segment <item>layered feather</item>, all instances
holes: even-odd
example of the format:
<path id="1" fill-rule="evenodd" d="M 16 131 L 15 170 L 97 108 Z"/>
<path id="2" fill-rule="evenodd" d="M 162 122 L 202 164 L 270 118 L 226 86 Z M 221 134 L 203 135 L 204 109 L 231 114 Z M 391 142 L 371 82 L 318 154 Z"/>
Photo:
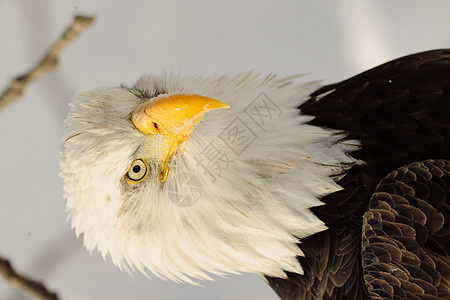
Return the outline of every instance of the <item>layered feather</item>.
<path id="1" fill-rule="evenodd" d="M 109 255 L 115 264 L 125 268 L 129 267 L 170 279 L 192 282 L 192 278 L 209 279 L 208 273 L 221 275 L 238 272 L 248 272 L 286 278 L 286 271 L 302 274 L 303 270 L 296 257 L 304 255 L 296 243 L 302 239 L 327 228 L 309 209 L 321 205 L 320 198 L 341 189 L 333 179 L 340 178 L 345 170 L 358 162 L 347 154 L 359 147 L 357 142 L 345 139 L 345 133 L 307 124 L 312 118 L 299 113 L 298 105 L 306 101 L 309 94 L 318 89 L 318 83 L 297 83 L 298 78 L 290 77 L 279 78 L 273 75 L 262 77 L 255 73 L 233 75 L 193 76 L 148 75 L 143 77 L 132 87 L 106 88 L 79 94 L 75 97 L 66 124 L 64 142 L 61 148 L 61 170 L 69 215 L 77 234 L 83 234 L 86 247 L 90 250 L 97 248 L 104 256 Z M 130 120 L 131 113 L 137 105 L 160 94 L 180 92 L 196 94 L 217 99 L 230 105 L 230 110 L 210 112 L 205 116 L 189 138 L 177 151 L 172 159 L 169 176 L 164 184 L 159 183 L 157 170 L 161 156 L 156 150 L 161 140 L 161 136 L 145 135 L 134 128 Z M 129 186 L 122 178 L 132 161 L 139 158 L 145 158 L 151 169 L 150 175 L 140 183 Z M 180 203 L 176 195 L 192 193 L 193 182 L 201 196 L 192 196 L 191 203 Z M 222 158 L 213 165 L 206 151 L 213 151 Z M 185 185 L 188 177 L 191 185 Z"/>

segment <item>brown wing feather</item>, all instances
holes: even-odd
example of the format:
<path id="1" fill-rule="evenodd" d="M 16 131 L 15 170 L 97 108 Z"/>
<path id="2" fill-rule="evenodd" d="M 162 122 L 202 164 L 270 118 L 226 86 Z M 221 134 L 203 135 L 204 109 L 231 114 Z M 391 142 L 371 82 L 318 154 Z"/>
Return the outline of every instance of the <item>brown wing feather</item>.
<path id="1" fill-rule="evenodd" d="M 361 140 L 361 148 L 351 155 L 367 163 L 353 167 L 337 182 L 345 189 L 322 198 L 324 205 L 311 210 L 329 226 L 328 230 L 303 239 L 299 245 L 305 254 L 300 260 L 306 275 L 288 274 L 288 279 L 268 278 L 269 283 L 282 299 L 370 299 L 363 280 L 360 247 L 362 228 L 362 216 L 377 185 L 387 174 L 400 167 L 418 161 L 430 159 L 450 159 L 450 50 L 435 50 L 407 56 L 382 65 L 342 82 L 324 87 L 313 93 L 308 101 L 299 107 L 302 113 L 314 116 L 310 124 L 340 130 L 348 133 L 347 139 Z M 411 264 L 420 260 L 416 243 L 408 238 L 416 227 L 385 223 L 392 233 L 407 234 L 396 239 L 416 252 L 407 250 L 395 245 Z M 429 210 L 430 202 L 418 203 L 417 210 L 410 210 L 411 214 L 417 215 L 417 220 L 430 219 L 430 232 L 449 225 L 442 216 Z M 433 186 L 423 187 L 419 182 L 416 186 L 400 185 L 389 187 L 393 192 L 402 191 L 406 194 L 411 190 L 434 193 L 433 201 L 444 201 L 442 190 L 433 180 Z M 444 261 L 431 256 L 426 258 L 430 268 L 437 262 L 439 272 L 446 272 Z M 386 280 L 402 280 L 403 285 L 414 284 L 406 278 L 387 277 Z M 420 227 L 416 232 L 421 240 L 427 239 L 427 233 Z M 430 176 L 425 172 L 416 171 L 406 176 Z M 383 230 L 372 228 L 375 234 L 382 236 Z M 387 255 L 384 248 L 378 248 L 379 255 Z M 406 213 L 407 208 L 399 206 L 398 210 Z M 419 282 L 414 285 L 423 288 L 424 283 Z"/>
<path id="2" fill-rule="evenodd" d="M 372 299 L 405 299 L 416 297 L 423 299 L 450 299 L 450 269 L 450 228 L 445 225 L 450 223 L 450 172 L 450 160 L 429 160 L 421 162 L 417 162 L 398 169 L 391 173 L 382 180 L 376 189 L 369 203 L 369 208 L 363 216 L 362 245 L 362 262 L 365 284 Z"/>

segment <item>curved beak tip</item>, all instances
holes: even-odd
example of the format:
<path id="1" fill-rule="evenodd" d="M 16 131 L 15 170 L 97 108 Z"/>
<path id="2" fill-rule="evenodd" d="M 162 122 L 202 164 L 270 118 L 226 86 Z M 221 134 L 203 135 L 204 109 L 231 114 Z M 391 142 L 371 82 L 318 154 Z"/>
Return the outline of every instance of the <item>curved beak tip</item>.
<path id="1" fill-rule="evenodd" d="M 180 143 L 187 139 L 190 134 L 198 124 L 207 111 L 215 109 L 227 109 L 231 107 L 227 104 L 215 99 L 193 94 L 172 94 L 170 95 L 163 95 L 156 97 L 150 101 L 141 104 L 133 111 L 131 119 L 133 124 L 139 131 L 145 134 L 153 134 L 164 135 L 166 138 L 160 150 L 163 152 L 163 159 L 161 163 L 160 178 L 160 182 L 165 182 L 169 169 L 168 163 Z"/>

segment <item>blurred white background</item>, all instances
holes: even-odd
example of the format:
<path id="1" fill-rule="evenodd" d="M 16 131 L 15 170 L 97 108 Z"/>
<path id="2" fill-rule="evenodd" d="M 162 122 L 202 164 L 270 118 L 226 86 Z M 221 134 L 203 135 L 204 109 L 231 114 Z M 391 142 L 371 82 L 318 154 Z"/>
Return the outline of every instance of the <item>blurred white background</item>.
<path id="1" fill-rule="evenodd" d="M 68 102 L 77 91 L 124 83 L 131 84 L 142 73 L 169 71 L 173 72 L 206 74 L 254 70 L 283 74 L 310 73 L 305 80 L 322 80 L 326 83 L 342 80 L 383 62 L 414 52 L 450 46 L 450 2 L 446 0 L 429 2 L 423 1 L 250 1 L 178 1 L 44 0 L 0 0 L 0 89 L 6 87 L 10 80 L 36 64 L 43 54 L 62 32 L 76 13 L 95 14 L 97 19 L 94 25 L 63 52 L 58 69 L 30 85 L 22 98 L 0 112 L 0 254 L 10 258 L 19 271 L 42 280 L 65 300 L 107 299 L 277 299 L 276 295 L 261 279 L 249 274 L 219 278 L 214 282 L 203 282 L 204 287 L 176 284 L 136 273 L 133 278 L 113 265 L 108 258 L 105 262 L 96 251 L 91 255 L 83 248 L 81 239 L 77 239 L 66 221 L 65 202 L 62 196 L 62 183 L 58 176 L 58 149 Z M 28 295 L 9 286 L 0 277 L 0 299 L 14 300 L 29 299 Z"/>

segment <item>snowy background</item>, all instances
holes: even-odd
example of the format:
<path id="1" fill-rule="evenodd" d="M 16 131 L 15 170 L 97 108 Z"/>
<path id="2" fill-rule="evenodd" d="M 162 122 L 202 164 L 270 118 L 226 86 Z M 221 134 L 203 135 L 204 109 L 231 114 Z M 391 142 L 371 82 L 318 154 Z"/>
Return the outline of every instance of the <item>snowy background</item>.
<path id="1" fill-rule="evenodd" d="M 10 80 L 32 67 L 78 13 L 96 14 L 96 22 L 62 53 L 58 69 L 30 85 L 22 98 L 0 112 L 0 254 L 11 259 L 18 271 L 43 280 L 65 300 L 110 299 L 277 299 L 276 295 L 262 280 L 251 274 L 218 279 L 214 282 L 203 282 L 204 287 L 176 284 L 138 274 L 131 277 L 95 252 L 90 255 L 75 236 L 66 221 L 65 202 L 62 196 L 62 183 L 58 176 L 58 148 L 68 101 L 78 91 L 122 83 L 131 84 L 143 73 L 167 71 L 171 72 L 207 74 L 254 70 L 286 74 L 310 72 L 306 80 L 324 79 L 324 84 L 341 80 L 384 62 L 410 53 L 437 48 L 450 47 L 450 5 L 449 1 L 244 1 L 191 1 L 33 0 L 0 0 L 0 89 L 6 87 Z M 0 277 L 0 300 L 30 299 L 28 295 L 9 286 Z"/>

